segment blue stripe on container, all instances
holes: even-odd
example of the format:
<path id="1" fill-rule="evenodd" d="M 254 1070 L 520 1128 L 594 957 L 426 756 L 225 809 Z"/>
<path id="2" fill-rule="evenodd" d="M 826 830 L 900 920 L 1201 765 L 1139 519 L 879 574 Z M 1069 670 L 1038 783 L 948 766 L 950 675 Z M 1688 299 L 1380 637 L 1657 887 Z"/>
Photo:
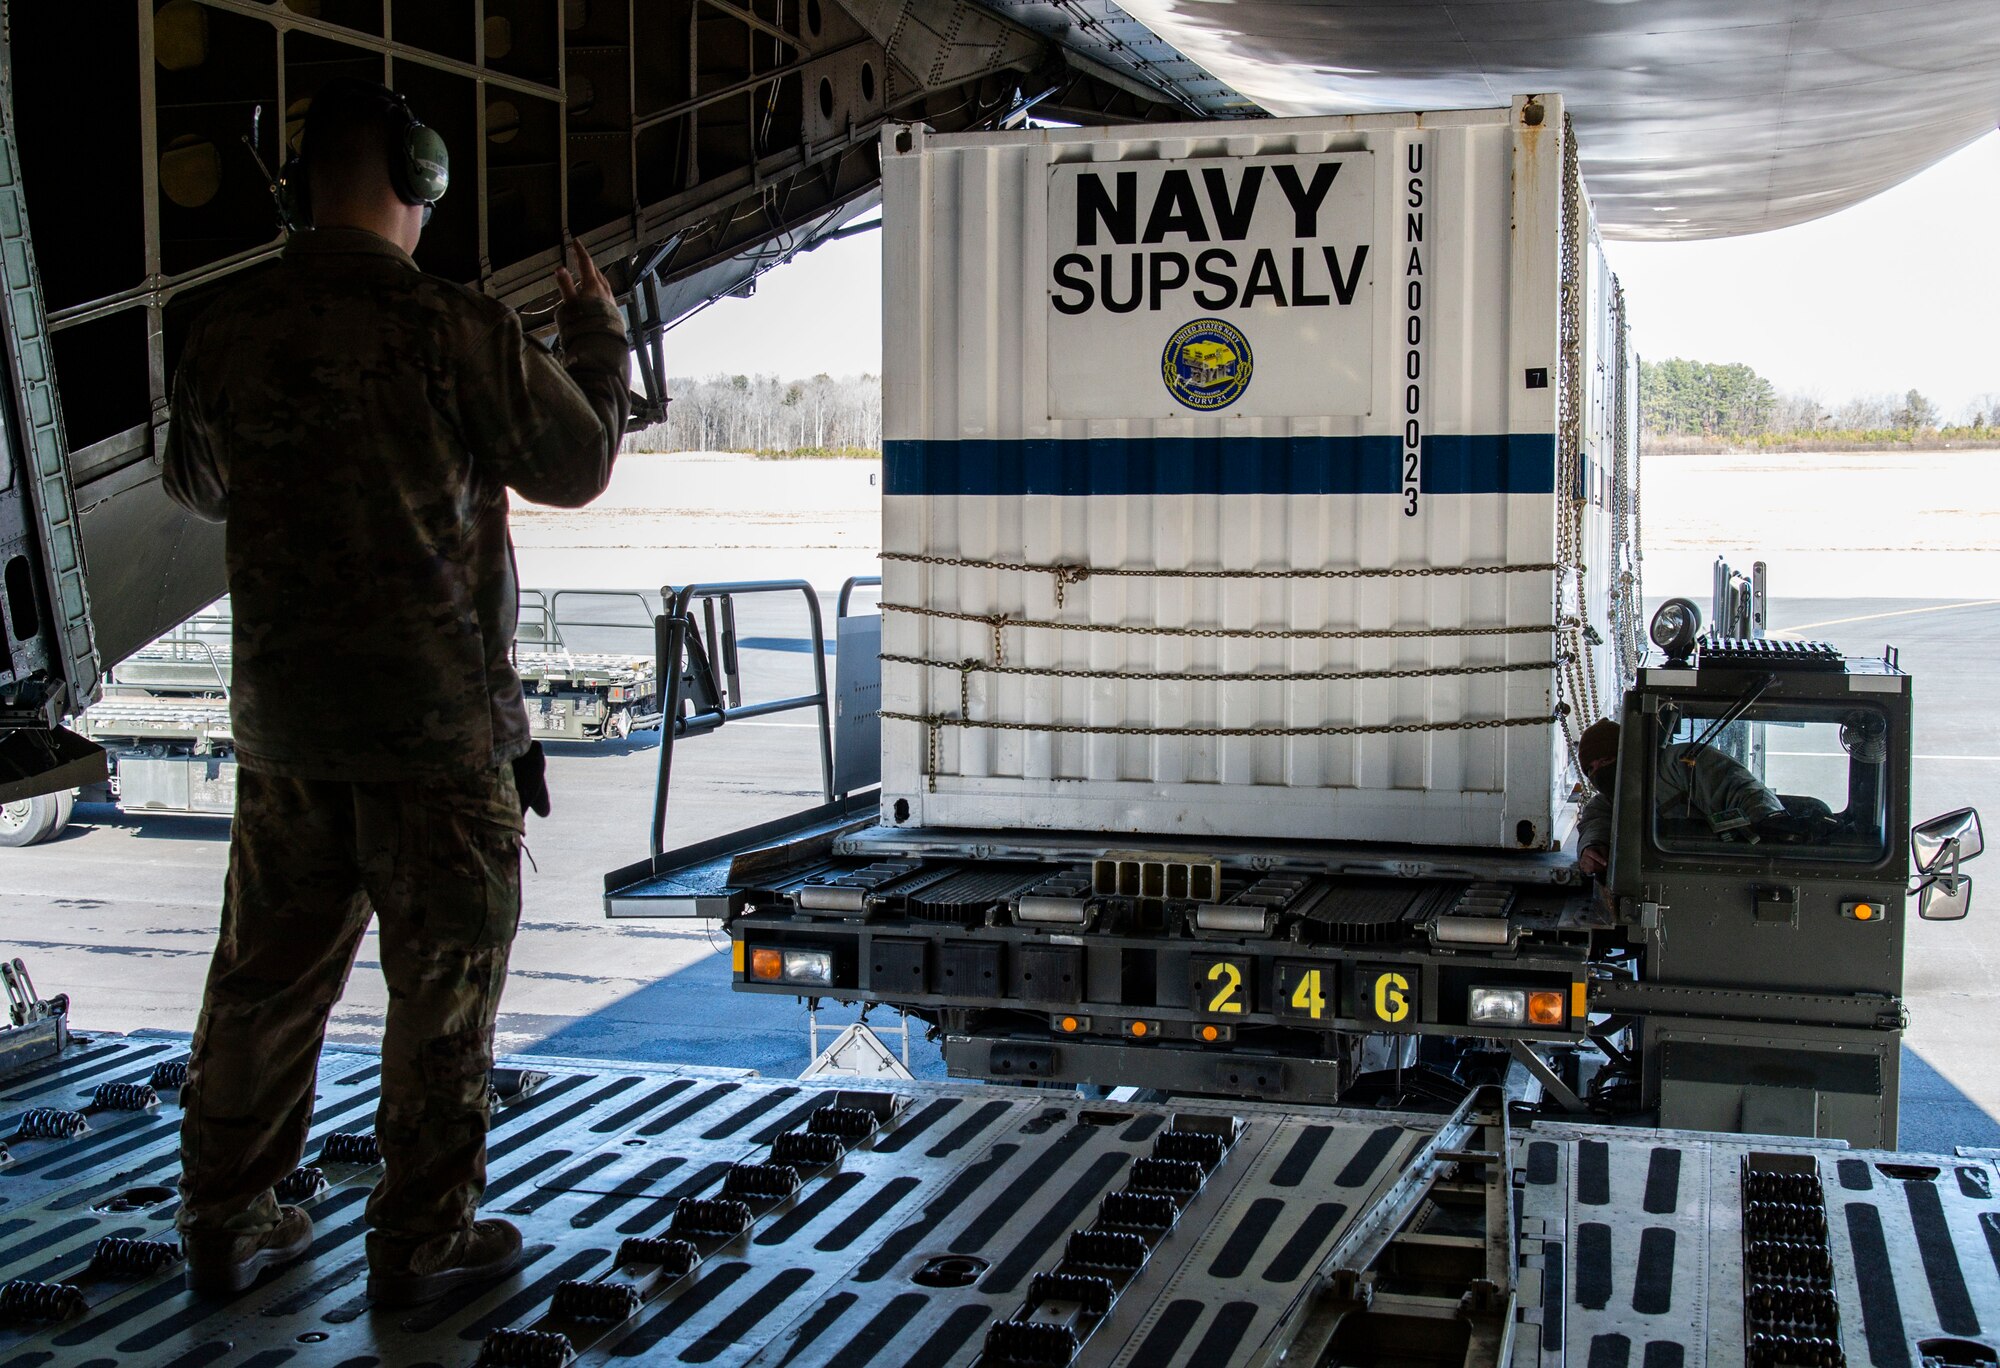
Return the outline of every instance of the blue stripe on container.
<path id="1" fill-rule="evenodd" d="M 1401 442 L 1394 436 L 1356 437 L 1205 437 L 990 440 L 892 440 L 885 443 L 885 494 L 918 496 L 1332 494 L 1395 494 L 1401 492 Z M 1550 493 L 1554 486 L 1554 437 L 1548 434 L 1426 437 L 1421 484 L 1425 494 Z"/>

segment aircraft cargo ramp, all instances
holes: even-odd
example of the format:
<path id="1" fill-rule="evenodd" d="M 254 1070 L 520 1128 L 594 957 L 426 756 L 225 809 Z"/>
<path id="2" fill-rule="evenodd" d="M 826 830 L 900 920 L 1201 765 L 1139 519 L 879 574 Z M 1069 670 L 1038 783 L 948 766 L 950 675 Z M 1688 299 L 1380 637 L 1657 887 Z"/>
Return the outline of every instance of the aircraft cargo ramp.
<path id="1" fill-rule="evenodd" d="M 0 1282 L 0 1368 L 46 1365 L 435 1365 L 647 1362 L 810 1365 L 1453 1363 L 1612 1365 L 1991 1363 L 2000 1332 L 2000 1197 L 1991 1153 L 1946 1158 L 1849 1151 L 1836 1144 L 1540 1124 L 1513 1129 L 1497 1092 L 1478 1092 L 1452 1117 L 1195 1102 L 1158 1106 L 1012 1088 L 893 1084 L 861 1093 L 714 1070 L 522 1058 L 498 1071 L 487 1209 L 522 1225 L 529 1258 L 513 1278 L 412 1311 L 374 1311 L 363 1292 L 362 1204 L 374 1176 L 369 1124 L 379 1065 L 370 1053 L 328 1049 L 300 1193 L 316 1217 L 314 1254 L 232 1301 L 192 1300 L 171 1252 L 171 1239 L 183 1037 L 100 1038 L 0 1082 L 0 1118 L 12 1159 L 0 1168 Z"/>

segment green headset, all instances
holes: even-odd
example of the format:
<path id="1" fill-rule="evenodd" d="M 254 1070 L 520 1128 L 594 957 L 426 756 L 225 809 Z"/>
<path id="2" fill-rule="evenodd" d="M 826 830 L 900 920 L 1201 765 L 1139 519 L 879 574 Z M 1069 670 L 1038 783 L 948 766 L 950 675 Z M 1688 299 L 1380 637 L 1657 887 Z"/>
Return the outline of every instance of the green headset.
<path id="1" fill-rule="evenodd" d="M 380 106 L 388 119 L 386 157 L 391 184 L 403 204 L 425 207 L 425 223 L 449 186 L 449 153 L 443 138 L 419 119 L 403 95 L 379 83 L 343 77 L 328 82 L 312 97 L 297 146 L 281 168 L 275 188 L 280 215 L 287 229 L 296 230 L 313 226 L 308 178 L 314 126 L 325 117 L 322 112 L 350 102 L 372 102 Z"/>

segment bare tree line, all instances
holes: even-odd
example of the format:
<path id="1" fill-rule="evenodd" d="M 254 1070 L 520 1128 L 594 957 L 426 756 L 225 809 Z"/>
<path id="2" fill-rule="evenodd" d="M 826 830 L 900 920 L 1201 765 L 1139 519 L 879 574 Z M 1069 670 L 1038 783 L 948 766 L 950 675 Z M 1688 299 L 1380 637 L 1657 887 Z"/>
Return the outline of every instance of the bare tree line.
<path id="1" fill-rule="evenodd" d="M 881 398 L 879 377 L 868 374 L 835 378 L 823 373 L 805 380 L 784 380 L 772 375 L 719 375 L 697 380 L 682 379 L 670 385 L 671 400 L 665 420 L 629 436 L 625 450 L 642 452 L 723 451 L 774 455 L 876 456 L 881 448 Z"/>

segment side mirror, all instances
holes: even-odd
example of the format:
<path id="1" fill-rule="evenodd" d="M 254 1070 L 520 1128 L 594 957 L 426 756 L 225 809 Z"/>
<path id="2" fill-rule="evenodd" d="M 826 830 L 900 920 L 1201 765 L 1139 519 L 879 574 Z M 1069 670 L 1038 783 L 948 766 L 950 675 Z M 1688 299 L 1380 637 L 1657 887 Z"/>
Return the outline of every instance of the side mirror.
<path id="1" fill-rule="evenodd" d="M 1919 894 L 1918 914 L 1921 919 L 1947 921 L 1963 919 L 1969 912 L 1972 888 L 1970 876 L 1960 875 L 1952 878 L 1941 878 L 1925 883 Z"/>
<path id="2" fill-rule="evenodd" d="M 1983 851 L 1983 834 L 1976 809 L 1967 807 L 1944 814 L 1916 825 L 1911 830 L 1912 855 L 1919 871 L 1925 874 L 1936 872 L 1950 874 L 1956 864 L 1973 858 Z"/>

